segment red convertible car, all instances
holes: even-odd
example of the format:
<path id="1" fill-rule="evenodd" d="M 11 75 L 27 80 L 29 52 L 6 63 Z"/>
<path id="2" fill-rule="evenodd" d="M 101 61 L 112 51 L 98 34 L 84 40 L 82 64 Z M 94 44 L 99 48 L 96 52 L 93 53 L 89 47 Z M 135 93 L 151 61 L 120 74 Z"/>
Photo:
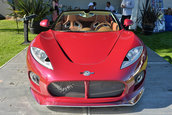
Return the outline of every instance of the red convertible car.
<path id="1" fill-rule="evenodd" d="M 147 52 L 144 44 L 133 32 L 124 30 L 115 15 L 108 11 L 95 11 L 82 10 L 78 11 L 67 11 L 62 13 L 54 23 L 49 30 L 41 33 L 32 41 L 28 49 L 27 56 L 27 60 L 28 74 L 31 86 L 31 92 L 38 103 L 42 105 L 57 106 L 93 107 L 102 106 L 131 106 L 136 104 L 141 97 L 144 91 L 143 83 L 145 78 L 147 62 Z M 44 27 L 49 27 L 49 23 L 48 20 L 43 20 L 39 24 Z M 125 26 L 130 26 L 133 22 L 127 18 L 125 21 Z"/>

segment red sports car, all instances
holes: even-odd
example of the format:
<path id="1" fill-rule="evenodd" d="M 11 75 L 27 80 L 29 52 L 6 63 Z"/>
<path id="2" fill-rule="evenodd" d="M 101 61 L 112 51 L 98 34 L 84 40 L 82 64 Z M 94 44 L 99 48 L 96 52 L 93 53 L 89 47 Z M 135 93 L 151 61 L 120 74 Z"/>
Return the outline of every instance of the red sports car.
<path id="1" fill-rule="evenodd" d="M 62 13 L 48 31 L 40 33 L 31 43 L 28 49 L 27 56 L 27 60 L 28 74 L 31 86 L 31 92 L 38 103 L 42 105 L 59 106 L 93 107 L 102 106 L 131 106 L 137 103 L 141 97 L 144 91 L 143 83 L 145 78 L 147 62 L 147 53 L 145 45 L 143 43 L 133 32 L 124 30 L 115 15 L 108 11 L 93 11 L 82 10 L 78 11 L 67 11 Z M 49 23 L 48 20 L 44 20 L 39 24 L 44 27 L 49 27 Z M 126 19 L 125 22 L 125 26 L 128 26 L 132 24 L 132 20 Z"/>

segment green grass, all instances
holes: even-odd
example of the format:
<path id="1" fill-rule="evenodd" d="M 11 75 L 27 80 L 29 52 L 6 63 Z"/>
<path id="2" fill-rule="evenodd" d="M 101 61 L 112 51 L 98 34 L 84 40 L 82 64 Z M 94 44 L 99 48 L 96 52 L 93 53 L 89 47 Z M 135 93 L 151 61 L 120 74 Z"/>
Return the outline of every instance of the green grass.
<path id="1" fill-rule="evenodd" d="M 165 32 L 159 33 L 155 33 L 151 35 L 144 35 L 139 32 L 136 32 L 136 34 L 137 34 L 139 38 L 141 38 L 146 45 L 162 57 L 172 64 L 172 32 Z"/>
<path id="2" fill-rule="evenodd" d="M 13 57 L 29 45 L 22 45 L 22 42 L 24 42 L 24 37 L 23 26 L 23 22 L 19 22 L 19 35 L 17 29 L 16 22 L 12 20 L 0 20 L 0 66 L 2 66 L 4 64 Z M 29 33 L 29 39 L 30 41 L 33 40 L 36 35 L 32 34 Z"/>

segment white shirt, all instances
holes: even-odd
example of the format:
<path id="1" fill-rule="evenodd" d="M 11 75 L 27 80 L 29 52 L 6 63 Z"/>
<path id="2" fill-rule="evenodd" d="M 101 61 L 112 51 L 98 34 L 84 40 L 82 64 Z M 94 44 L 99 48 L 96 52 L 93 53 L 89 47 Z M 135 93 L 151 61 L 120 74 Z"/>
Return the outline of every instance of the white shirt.
<path id="1" fill-rule="evenodd" d="M 132 10 L 134 7 L 134 0 L 123 0 L 121 4 L 121 8 L 123 4 L 124 5 L 125 5 L 126 8 L 123 8 L 123 13 L 121 14 L 127 16 L 132 14 Z"/>
<path id="2" fill-rule="evenodd" d="M 105 10 L 114 11 L 114 7 L 112 6 L 108 7 L 106 7 Z"/>

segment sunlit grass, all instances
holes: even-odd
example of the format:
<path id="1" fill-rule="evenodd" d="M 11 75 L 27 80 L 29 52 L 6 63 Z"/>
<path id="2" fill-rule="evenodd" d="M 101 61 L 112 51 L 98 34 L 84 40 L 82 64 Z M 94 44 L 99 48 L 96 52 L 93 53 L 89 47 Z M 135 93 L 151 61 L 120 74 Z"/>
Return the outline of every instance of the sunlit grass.
<path id="1" fill-rule="evenodd" d="M 13 57 L 29 45 L 22 45 L 22 44 L 24 41 L 23 23 L 24 22 L 19 22 L 19 33 L 18 35 L 17 25 L 16 27 L 16 22 L 13 20 L 0 20 L 0 66 L 2 66 L 4 64 Z M 29 39 L 30 41 L 33 40 L 36 35 L 29 33 Z"/>
<path id="2" fill-rule="evenodd" d="M 155 33 L 151 35 L 144 35 L 139 32 L 136 32 L 138 36 L 142 39 L 145 44 L 158 54 L 162 57 L 168 61 L 172 64 L 172 32 L 165 32 L 159 33 Z"/>

